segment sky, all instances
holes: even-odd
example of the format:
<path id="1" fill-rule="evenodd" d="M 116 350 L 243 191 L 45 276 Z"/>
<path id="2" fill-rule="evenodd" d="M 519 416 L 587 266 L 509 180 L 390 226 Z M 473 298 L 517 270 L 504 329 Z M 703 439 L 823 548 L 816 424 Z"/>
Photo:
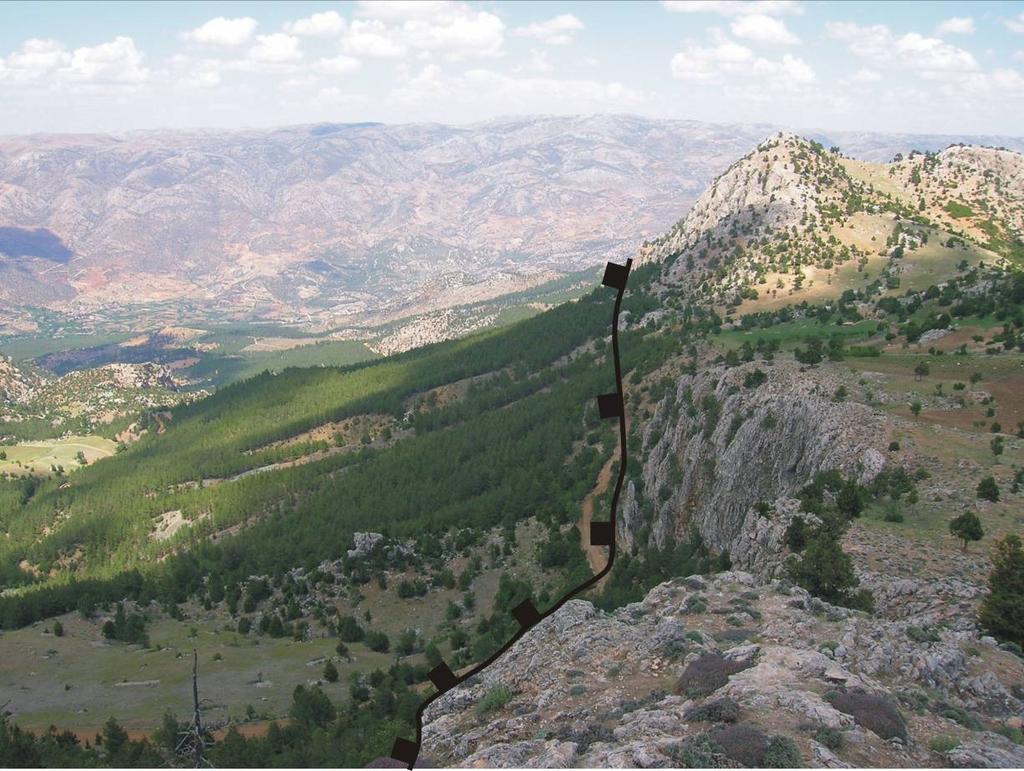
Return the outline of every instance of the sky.
<path id="1" fill-rule="evenodd" d="M 9 2 L 0 3 L 0 134 L 43 132 L 120 132 L 137 129 L 262 127 L 320 122 L 430 122 L 465 124 L 521 114 L 623 113 L 717 122 L 767 123 L 789 127 L 919 133 L 1024 135 L 1024 2 L 819 2 L 815 0 L 611 2 L 398 2 Z"/>

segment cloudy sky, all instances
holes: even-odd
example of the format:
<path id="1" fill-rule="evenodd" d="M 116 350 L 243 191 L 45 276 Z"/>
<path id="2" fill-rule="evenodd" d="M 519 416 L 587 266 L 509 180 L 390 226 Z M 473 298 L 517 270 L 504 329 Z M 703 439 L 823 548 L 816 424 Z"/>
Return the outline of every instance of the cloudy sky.
<path id="1" fill-rule="evenodd" d="M 724 122 L 768 122 L 787 126 L 938 133 L 1024 134 L 1024 2 L 923 3 L 829 2 L 769 0 L 762 2 L 378 2 L 221 2 L 1 3 L 0 12 L 0 133 L 108 131 L 166 127 L 244 127 L 330 121 L 358 121 L 467 123 L 516 114 L 613 112 Z"/>

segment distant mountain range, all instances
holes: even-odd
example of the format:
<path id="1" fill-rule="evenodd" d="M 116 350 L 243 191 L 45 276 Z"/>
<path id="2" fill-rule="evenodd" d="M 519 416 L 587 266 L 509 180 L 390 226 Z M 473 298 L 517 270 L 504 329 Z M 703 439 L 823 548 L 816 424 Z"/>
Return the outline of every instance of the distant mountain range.
<path id="1" fill-rule="evenodd" d="M 279 320 L 322 329 L 381 323 L 430 310 L 489 299 L 633 252 L 639 242 L 675 223 L 713 178 L 777 128 L 765 125 L 727 125 L 602 115 L 585 117 L 521 117 L 461 127 L 439 125 L 324 124 L 255 131 L 148 131 L 119 135 L 37 135 L 0 138 L 0 303 L 13 308 L 39 306 L 82 316 L 137 311 L 153 304 L 187 304 L 208 313 Z M 958 141 L 1024 149 L 1024 140 L 1014 138 L 804 132 L 863 160 L 887 160 L 899 151 L 940 149 Z"/>

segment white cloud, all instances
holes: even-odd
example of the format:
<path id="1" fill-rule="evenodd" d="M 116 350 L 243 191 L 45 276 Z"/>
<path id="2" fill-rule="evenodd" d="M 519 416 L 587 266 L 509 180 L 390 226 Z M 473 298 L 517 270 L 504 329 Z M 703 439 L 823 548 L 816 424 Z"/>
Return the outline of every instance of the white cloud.
<path id="1" fill-rule="evenodd" d="M 857 70 L 854 74 L 847 79 L 848 82 L 862 84 L 872 83 L 880 81 L 882 78 L 881 74 L 874 70 L 867 68 L 862 68 Z"/>
<path id="2" fill-rule="evenodd" d="M 209 45 L 214 45 L 228 47 L 236 47 L 244 44 L 250 39 L 258 24 L 256 20 L 250 17 L 228 18 L 221 16 L 210 20 L 199 27 L 184 34 L 185 38 L 193 42 Z"/>
<path id="3" fill-rule="evenodd" d="M 519 77 L 487 69 L 472 69 L 451 78 L 446 77 L 440 66 L 429 64 L 391 94 L 396 101 L 408 103 L 430 102 L 460 105 L 470 103 L 482 104 L 505 113 L 526 112 L 583 112 L 606 109 L 623 109 L 641 103 L 646 99 L 645 95 L 618 82 L 607 82 L 585 79 L 561 79 L 549 77 Z"/>
<path id="4" fill-rule="evenodd" d="M 499 17 L 489 12 L 464 9 L 460 5 L 460 11 L 447 18 L 426 20 L 414 19 L 406 21 L 402 28 L 402 36 L 410 47 L 421 50 L 440 52 L 450 58 L 461 58 L 467 56 L 489 56 L 499 54 L 503 44 L 505 25 Z"/>
<path id="5" fill-rule="evenodd" d="M 677 79 L 704 82 L 717 80 L 721 72 L 739 72 L 747 68 L 754 58 L 753 50 L 734 42 L 727 41 L 711 47 L 691 46 L 685 51 L 675 54 L 671 61 L 672 76 Z"/>
<path id="6" fill-rule="evenodd" d="M 800 42 L 799 38 L 788 29 L 783 21 L 767 15 L 758 13 L 739 16 L 731 22 L 730 29 L 736 37 L 764 43 L 790 45 L 796 44 Z"/>
<path id="7" fill-rule="evenodd" d="M 1018 34 L 1024 34 L 1024 12 L 1021 12 L 1015 17 L 1005 20 L 1006 27 L 1012 32 Z"/>
<path id="8" fill-rule="evenodd" d="M 1016 70 L 1007 68 L 1005 69 L 997 69 L 992 72 L 991 79 L 993 86 L 997 89 L 1004 92 L 1011 92 L 1024 93 L 1024 77 Z"/>
<path id="9" fill-rule="evenodd" d="M 750 14 L 777 15 L 802 12 L 802 4 L 792 0 L 662 0 L 663 7 L 672 12 L 683 13 L 713 13 L 724 16 L 738 16 Z"/>
<path id="10" fill-rule="evenodd" d="M 816 80 L 816 75 L 813 69 L 804 59 L 786 53 L 779 62 L 762 58 L 756 59 L 754 63 L 754 71 L 760 75 L 769 77 L 777 81 L 775 85 L 783 87 L 790 87 L 810 84 Z"/>
<path id="11" fill-rule="evenodd" d="M 964 72 L 978 69 L 978 64 L 973 55 L 963 49 L 946 43 L 936 38 L 925 37 L 917 33 L 909 33 L 896 40 L 896 52 L 908 66 L 917 70 L 934 73 Z"/>
<path id="12" fill-rule="evenodd" d="M 361 0 L 358 4 L 359 12 L 361 16 L 392 21 L 402 21 L 415 18 L 424 19 L 435 18 L 439 15 L 449 13 L 457 4 L 448 0 Z"/>
<path id="13" fill-rule="evenodd" d="M 248 51 L 248 59 L 253 62 L 268 64 L 277 64 L 298 61 L 303 55 L 299 45 L 299 41 L 297 37 L 281 33 L 273 33 L 273 34 L 257 36 L 257 43 Z"/>
<path id="14" fill-rule="evenodd" d="M 670 63 L 672 75 L 675 79 L 704 83 L 719 83 L 732 77 L 737 78 L 761 78 L 767 80 L 769 86 L 780 88 L 794 88 L 814 82 L 816 77 L 813 69 L 804 59 L 787 54 L 779 61 L 756 56 L 751 49 L 728 39 L 720 39 L 714 46 L 691 45 L 685 51 L 675 54 Z"/>
<path id="15" fill-rule="evenodd" d="M 363 15 L 372 17 L 353 21 L 342 35 L 342 48 L 348 54 L 373 58 L 400 58 L 410 54 L 436 54 L 454 60 L 477 56 L 495 56 L 500 54 L 504 41 L 505 25 L 497 15 L 459 3 L 406 4 L 389 2 L 382 5 L 367 3 L 361 6 Z M 436 10 L 425 14 L 422 4 Z"/>
<path id="16" fill-rule="evenodd" d="M 330 58 L 320 58 L 314 63 L 313 67 L 317 72 L 328 75 L 339 75 L 348 74 L 358 70 L 361 66 L 361 62 L 357 59 L 341 54 Z"/>
<path id="17" fill-rule="evenodd" d="M 11 54 L 5 61 L 6 65 L 15 69 L 38 70 L 48 71 L 69 64 L 71 57 L 62 44 L 52 39 L 29 39 L 23 43 L 21 49 Z"/>
<path id="18" fill-rule="evenodd" d="M 331 10 L 323 12 L 315 13 L 308 17 L 285 23 L 283 27 L 284 32 L 292 35 L 312 37 L 337 37 L 346 29 L 345 19 L 335 11 Z"/>
<path id="19" fill-rule="evenodd" d="M 150 78 L 150 71 L 142 65 L 143 54 L 136 47 L 132 38 L 118 35 L 113 41 L 90 47 L 81 47 L 74 50 L 69 65 L 60 72 L 70 80 L 87 83 L 127 85 L 143 83 Z"/>
<path id="20" fill-rule="evenodd" d="M 318 90 L 315 100 L 318 105 L 323 106 L 341 106 L 362 105 L 367 103 L 368 99 L 364 95 L 347 93 L 336 87 L 332 86 L 328 86 Z"/>
<path id="21" fill-rule="evenodd" d="M 935 77 L 942 73 L 960 74 L 979 70 L 978 62 L 972 54 L 964 49 L 933 37 L 927 37 L 915 32 L 896 37 L 886 25 L 861 26 L 847 22 L 828 22 L 825 27 L 830 38 L 845 42 L 853 53 L 876 62 L 894 62 L 901 66 L 918 72 L 925 77 Z"/>
<path id="22" fill-rule="evenodd" d="M 1024 91 L 1024 77 L 1017 70 L 1006 68 L 983 71 L 975 57 L 968 51 L 939 39 L 912 32 L 900 36 L 894 35 L 886 25 L 863 27 L 849 23 L 830 23 L 826 25 L 828 36 L 846 43 L 852 52 L 869 60 L 876 65 L 881 64 L 896 69 L 915 73 L 923 79 L 934 84 L 929 94 L 932 100 L 949 100 L 963 109 L 976 98 L 985 96 L 993 107 L 1004 112 L 1012 109 L 1003 102 L 991 101 L 1004 99 L 1008 97 L 1019 98 Z"/>
<path id="23" fill-rule="evenodd" d="M 884 25 L 861 26 L 851 22 L 826 22 L 826 31 L 829 37 L 846 43 L 851 51 L 859 56 L 881 60 L 890 58 L 893 36 L 888 27 Z"/>
<path id="24" fill-rule="evenodd" d="M 175 86 L 184 89 L 207 89 L 214 88 L 221 85 L 222 81 L 220 73 L 214 70 L 198 70 L 198 71 L 186 73 L 182 75 L 175 80 Z"/>
<path id="25" fill-rule="evenodd" d="M 136 86 L 149 80 L 152 73 L 143 65 L 143 55 L 129 36 L 119 36 L 110 41 L 93 46 L 85 46 L 69 51 L 59 42 L 52 40 L 31 39 L 24 42 L 20 48 L 5 58 L 0 58 L 0 80 L 21 83 L 44 81 L 51 86 L 67 85 Z"/>
<path id="26" fill-rule="evenodd" d="M 343 46 L 345 51 L 351 54 L 372 58 L 401 58 L 407 53 L 407 47 L 402 43 L 398 42 L 392 32 L 383 22 L 376 20 L 355 20 L 350 26 L 343 38 Z"/>
<path id="27" fill-rule="evenodd" d="M 554 17 L 546 21 L 532 23 L 526 26 L 515 29 L 513 33 L 519 36 L 534 38 L 548 45 L 564 45 L 571 44 L 574 40 L 574 33 L 585 28 L 583 22 L 573 14 L 565 13 Z"/>
<path id="28" fill-rule="evenodd" d="M 23 42 L 20 48 L 4 58 L 0 58 L 0 80 L 8 80 L 16 82 L 28 82 L 49 75 L 70 64 L 71 55 L 62 44 L 54 40 L 33 38 Z"/>
<path id="29" fill-rule="evenodd" d="M 529 73 L 540 74 L 549 72 L 554 69 L 548 60 L 548 52 L 531 49 L 529 58 L 523 63 L 513 68 L 513 74 L 524 74 Z"/>
<path id="30" fill-rule="evenodd" d="M 940 23 L 936 28 L 936 35 L 951 34 L 973 34 L 975 31 L 975 25 L 972 17 L 952 17 Z"/>
<path id="31" fill-rule="evenodd" d="M 1015 61 L 1019 61 L 1024 62 L 1024 50 L 1017 50 L 1012 54 L 1011 59 Z"/>

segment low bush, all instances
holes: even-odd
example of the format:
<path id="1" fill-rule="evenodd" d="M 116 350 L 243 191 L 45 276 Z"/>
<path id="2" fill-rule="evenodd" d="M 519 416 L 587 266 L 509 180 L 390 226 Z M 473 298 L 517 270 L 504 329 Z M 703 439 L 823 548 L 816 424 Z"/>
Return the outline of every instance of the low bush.
<path id="1" fill-rule="evenodd" d="M 508 686 L 502 685 L 495 685 L 489 689 L 476 706 L 476 711 L 477 715 L 483 715 L 505 706 L 510 702 L 514 695 L 513 691 Z"/>
<path id="2" fill-rule="evenodd" d="M 814 739 L 832 751 L 839 751 L 845 746 L 846 742 L 845 734 L 841 730 L 824 725 L 815 730 Z"/>
<path id="3" fill-rule="evenodd" d="M 724 686 L 731 675 L 753 666 L 753 661 L 744 662 L 728 659 L 719 654 L 705 654 L 696 659 L 688 665 L 680 677 L 676 687 L 676 692 L 691 698 L 705 696 Z"/>
<path id="4" fill-rule="evenodd" d="M 718 768 L 725 767 L 728 763 L 721 750 L 711 739 L 708 733 L 704 733 L 688 739 L 669 749 L 668 754 L 676 765 L 681 768 Z"/>
<path id="5" fill-rule="evenodd" d="M 846 691 L 833 691 L 825 695 L 826 699 L 839 711 L 852 716 L 858 724 L 873 732 L 883 739 L 899 738 L 907 740 L 907 726 L 896 705 L 887 697 L 868 693 L 860 690 L 848 690 Z"/>
<path id="6" fill-rule="evenodd" d="M 939 735 L 934 737 L 930 740 L 928 745 L 930 750 L 937 753 L 944 754 L 949 752 L 959 746 L 960 742 L 956 737 L 948 735 Z"/>
<path id="7" fill-rule="evenodd" d="M 980 731 L 983 727 L 979 720 L 964 709 L 956 706 L 944 704 L 940 704 L 937 710 L 938 714 L 943 717 L 949 719 L 970 730 L 975 731 Z"/>
<path id="8" fill-rule="evenodd" d="M 714 729 L 710 733 L 710 739 L 730 759 L 747 768 L 764 767 L 769 743 L 768 736 L 758 728 L 745 724 L 736 724 Z"/>
<path id="9" fill-rule="evenodd" d="M 725 697 L 718 699 L 707 701 L 688 710 L 685 714 L 685 719 L 689 721 L 698 722 L 727 723 L 734 723 L 738 720 L 740 709 L 738 704 L 731 698 Z"/>
<path id="10" fill-rule="evenodd" d="M 788 737 L 777 735 L 769 739 L 767 749 L 764 756 L 764 767 L 771 768 L 800 768 L 805 765 L 799 749 L 794 740 Z"/>

